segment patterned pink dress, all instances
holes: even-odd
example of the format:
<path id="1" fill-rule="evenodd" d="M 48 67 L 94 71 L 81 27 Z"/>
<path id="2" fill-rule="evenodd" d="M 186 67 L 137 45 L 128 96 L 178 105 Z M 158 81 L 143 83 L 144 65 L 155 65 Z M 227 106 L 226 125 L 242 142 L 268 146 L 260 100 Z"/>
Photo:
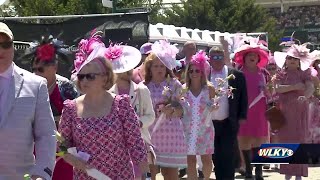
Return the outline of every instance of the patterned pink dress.
<path id="1" fill-rule="evenodd" d="M 60 122 L 59 130 L 62 136 L 69 142 L 71 147 L 76 147 L 78 151 L 86 152 L 91 155 L 88 164 L 110 177 L 113 180 L 130 180 L 134 179 L 132 161 L 137 164 L 143 161 L 147 161 L 147 154 L 145 146 L 141 136 L 136 114 L 130 104 L 129 97 L 126 95 L 117 95 L 113 102 L 110 114 L 100 118 L 85 118 L 77 117 L 75 100 L 71 101 L 67 99 Z M 79 170 L 74 170 L 74 179 L 79 180 L 95 180 Z"/>
<path id="2" fill-rule="evenodd" d="M 187 155 L 199 155 L 214 154 L 214 128 L 212 122 L 208 128 L 206 122 L 206 115 L 202 113 L 204 113 L 206 105 L 209 101 L 209 93 L 208 88 L 204 88 L 201 92 L 196 98 L 190 90 L 186 94 L 186 100 L 190 105 L 186 110 L 183 120 L 184 130 L 186 136 L 187 146 Z"/>
<path id="3" fill-rule="evenodd" d="M 281 111 L 283 112 L 287 122 L 283 128 L 279 130 L 278 135 L 279 143 L 307 143 L 308 136 L 309 132 L 308 127 L 308 113 L 309 101 L 299 101 L 297 97 L 305 95 L 303 91 L 289 91 L 291 92 L 283 93 L 279 94 L 279 103 Z M 311 80 L 310 71 L 300 71 L 285 71 L 278 74 L 279 84 L 284 85 L 293 85 L 299 83 L 304 83 L 307 81 Z M 308 176 L 308 165 L 294 164 L 288 165 L 280 165 L 280 173 L 289 175 L 294 176 Z"/>
<path id="4" fill-rule="evenodd" d="M 314 96 L 310 105 L 311 106 L 311 110 L 310 115 L 311 113 L 310 122 L 310 128 L 309 126 L 310 132 L 310 142 L 315 144 L 319 144 L 320 142 L 320 97 L 316 97 Z M 320 80 L 320 76 L 318 73 L 318 77 Z"/>
<path id="5" fill-rule="evenodd" d="M 254 105 L 250 108 L 248 110 L 247 119 L 244 123 L 240 125 L 238 136 L 243 136 L 256 137 L 258 138 L 263 137 L 267 137 L 269 133 L 269 128 L 268 123 L 265 116 L 265 112 L 267 108 L 267 104 L 266 99 L 267 98 L 263 97 Z M 250 72 L 244 68 L 242 68 L 242 70 L 245 76 L 247 88 L 248 100 L 248 102 L 249 106 L 260 93 L 262 91 L 266 84 L 266 80 L 264 75 L 263 75 L 262 71 L 254 72 L 255 73 Z"/>
<path id="6" fill-rule="evenodd" d="M 183 127 L 182 123 L 180 118 L 176 118 L 170 119 L 165 120 L 155 132 L 151 134 L 151 143 L 155 146 L 156 160 L 156 164 L 162 167 L 169 167 L 176 168 L 180 167 L 183 168 L 187 166 L 186 151 L 186 145 Z M 166 80 L 158 84 L 150 82 L 147 86 L 150 91 L 156 116 L 155 122 L 150 126 L 149 131 L 153 132 L 154 125 L 156 124 L 161 112 L 160 113 L 160 108 L 162 107 L 166 100 L 162 93 L 164 86 L 168 86 L 168 84 Z M 169 84 L 169 87 L 172 89 L 175 87 L 181 88 L 182 86 L 180 82 L 176 79 L 172 79 Z"/>

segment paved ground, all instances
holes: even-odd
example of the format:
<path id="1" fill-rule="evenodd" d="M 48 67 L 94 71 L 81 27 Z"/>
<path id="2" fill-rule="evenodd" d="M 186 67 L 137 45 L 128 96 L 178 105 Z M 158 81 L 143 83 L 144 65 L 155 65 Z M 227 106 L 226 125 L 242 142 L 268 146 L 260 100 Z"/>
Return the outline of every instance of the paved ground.
<path id="1" fill-rule="evenodd" d="M 264 174 L 265 180 L 284 180 L 284 175 L 278 174 L 280 173 L 273 171 L 275 170 L 264 170 Z M 306 180 L 320 180 L 320 167 L 309 167 L 309 177 L 303 178 L 301 179 Z M 159 173 L 157 176 L 157 180 L 163 180 L 163 178 Z M 234 179 L 245 179 L 239 175 L 241 174 L 236 174 L 236 178 Z M 215 180 L 215 177 L 213 172 L 210 179 Z M 185 177 L 182 179 L 186 179 L 186 175 Z M 294 178 L 292 178 L 292 180 L 296 179 Z"/>

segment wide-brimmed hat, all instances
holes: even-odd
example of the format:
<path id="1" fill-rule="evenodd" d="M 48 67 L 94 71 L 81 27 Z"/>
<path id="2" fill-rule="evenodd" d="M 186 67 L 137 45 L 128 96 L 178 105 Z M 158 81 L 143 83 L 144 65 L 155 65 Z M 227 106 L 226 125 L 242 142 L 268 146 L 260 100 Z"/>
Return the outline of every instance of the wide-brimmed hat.
<path id="1" fill-rule="evenodd" d="M 235 54 L 234 61 L 239 64 L 242 65 L 244 64 L 244 60 L 245 56 L 249 53 L 254 53 L 258 54 L 259 58 L 259 62 L 258 62 L 257 66 L 261 68 L 266 66 L 268 62 L 269 55 L 266 47 L 261 44 L 257 43 L 259 42 L 257 38 L 249 38 L 251 39 L 247 39 L 244 44 L 242 44 L 237 50 L 236 48 Z"/>
<path id="2" fill-rule="evenodd" d="M 152 46 L 152 51 L 167 68 L 171 70 L 175 68 L 177 65 L 176 59 L 176 55 L 179 51 L 177 47 L 175 45 L 171 45 L 167 40 L 158 40 L 160 41 L 156 41 Z"/>
<path id="3" fill-rule="evenodd" d="M 297 45 L 298 44 L 294 44 L 286 51 L 288 52 L 277 52 L 279 51 L 274 52 L 274 56 L 275 60 L 276 63 L 279 68 L 283 68 L 283 67 L 285 63 L 287 55 L 288 56 L 295 58 L 300 59 L 301 70 L 303 71 L 307 70 L 310 66 L 312 62 L 312 58 L 309 53 L 310 49 L 306 48 L 307 44 Z"/>
<path id="4" fill-rule="evenodd" d="M 320 51 L 318 50 L 314 50 L 314 51 L 310 53 L 310 55 L 313 61 L 320 60 Z"/>
<path id="5" fill-rule="evenodd" d="M 114 44 L 110 44 L 110 45 L 107 49 L 106 47 L 105 57 L 109 60 L 111 61 L 114 73 L 121 73 L 129 71 L 133 69 L 140 63 L 141 59 L 141 55 L 139 50 L 131 46 Z"/>
<path id="6" fill-rule="evenodd" d="M 153 44 L 148 42 L 148 43 L 143 44 L 140 48 L 140 53 L 143 55 L 147 55 L 151 52 L 151 48 Z"/>

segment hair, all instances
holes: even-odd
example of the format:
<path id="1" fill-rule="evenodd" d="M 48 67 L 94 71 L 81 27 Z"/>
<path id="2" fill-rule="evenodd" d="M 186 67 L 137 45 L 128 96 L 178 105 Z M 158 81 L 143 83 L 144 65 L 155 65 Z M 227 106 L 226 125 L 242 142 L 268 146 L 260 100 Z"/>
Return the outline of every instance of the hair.
<path id="1" fill-rule="evenodd" d="M 224 50 L 222 46 L 223 45 L 215 45 L 211 47 L 209 51 L 209 55 L 213 53 L 219 53 L 224 54 Z"/>
<path id="2" fill-rule="evenodd" d="M 185 47 L 191 45 L 195 47 L 196 49 L 196 43 L 193 41 L 188 41 L 184 43 L 183 47 Z"/>
<path id="3" fill-rule="evenodd" d="M 35 57 L 35 59 L 34 57 L 31 63 L 32 64 L 37 64 L 35 65 L 41 64 L 45 66 L 56 65 L 58 65 L 58 59 L 57 58 L 53 58 L 52 60 L 47 61 L 43 61 Z"/>
<path id="4" fill-rule="evenodd" d="M 316 63 L 320 63 L 320 59 L 317 59 L 313 61 L 315 62 L 312 63 L 312 68 L 313 66 L 316 70 L 318 67 L 316 67 Z"/>
<path id="5" fill-rule="evenodd" d="M 115 80 L 115 74 L 113 72 L 112 66 L 111 62 L 106 59 L 107 58 L 101 57 L 97 57 L 92 61 L 88 64 L 93 63 L 104 73 L 104 77 L 106 77 L 105 83 L 103 87 L 105 90 L 109 90 L 114 84 Z M 77 80 L 76 83 L 77 88 L 81 91 L 80 81 Z M 103 67 L 100 66 L 102 65 Z"/>
<path id="6" fill-rule="evenodd" d="M 289 57 L 293 58 L 295 57 L 289 56 L 287 55 L 285 59 L 285 63 L 284 64 L 283 69 L 287 69 L 289 67 L 286 66 L 288 58 Z M 299 63 L 298 70 L 301 70 L 301 62 L 299 58 L 294 58 L 297 59 L 299 59 Z"/>
<path id="7" fill-rule="evenodd" d="M 146 85 L 150 83 L 152 79 L 151 67 L 153 63 L 154 60 L 159 59 L 156 55 L 155 53 L 150 53 L 147 57 L 145 61 L 145 83 Z M 168 75 L 172 78 L 176 77 L 175 76 L 172 70 L 171 70 L 166 67 L 166 78 Z"/>
<path id="8" fill-rule="evenodd" d="M 207 76 L 205 72 L 205 70 L 202 71 L 201 69 L 201 84 L 202 88 L 206 86 L 210 86 L 212 84 L 208 81 Z M 186 87 L 189 88 L 191 84 L 191 78 L 189 77 L 189 73 L 190 67 L 194 65 L 195 64 L 191 64 L 191 62 L 187 67 L 185 73 L 185 79 Z"/>

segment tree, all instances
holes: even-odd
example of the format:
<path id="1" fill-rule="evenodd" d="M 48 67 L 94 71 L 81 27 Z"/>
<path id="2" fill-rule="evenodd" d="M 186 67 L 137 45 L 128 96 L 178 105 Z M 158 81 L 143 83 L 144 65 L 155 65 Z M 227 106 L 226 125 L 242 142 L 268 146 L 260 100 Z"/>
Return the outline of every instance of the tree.
<path id="1" fill-rule="evenodd" d="M 279 43 L 279 36 L 282 34 L 274 28 L 276 24 L 275 19 L 270 18 L 265 8 L 262 7 L 256 4 L 254 0 L 182 0 L 182 6 L 178 5 L 173 5 L 172 9 L 166 9 L 162 15 L 157 19 L 161 22 L 167 24 L 172 24 L 176 26 L 184 26 L 189 28 L 225 32 L 235 33 L 238 32 L 250 32 L 265 31 L 269 32 L 269 42 L 271 45 L 271 49 L 275 49 Z"/>
<path id="2" fill-rule="evenodd" d="M 107 11 L 107 9 L 102 6 L 102 1 L 100 0 L 12 0 L 10 1 L 14 7 L 17 14 L 17 15 L 22 16 L 45 16 L 62 15 L 83 14 L 88 14 L 103 13 Z"/>

